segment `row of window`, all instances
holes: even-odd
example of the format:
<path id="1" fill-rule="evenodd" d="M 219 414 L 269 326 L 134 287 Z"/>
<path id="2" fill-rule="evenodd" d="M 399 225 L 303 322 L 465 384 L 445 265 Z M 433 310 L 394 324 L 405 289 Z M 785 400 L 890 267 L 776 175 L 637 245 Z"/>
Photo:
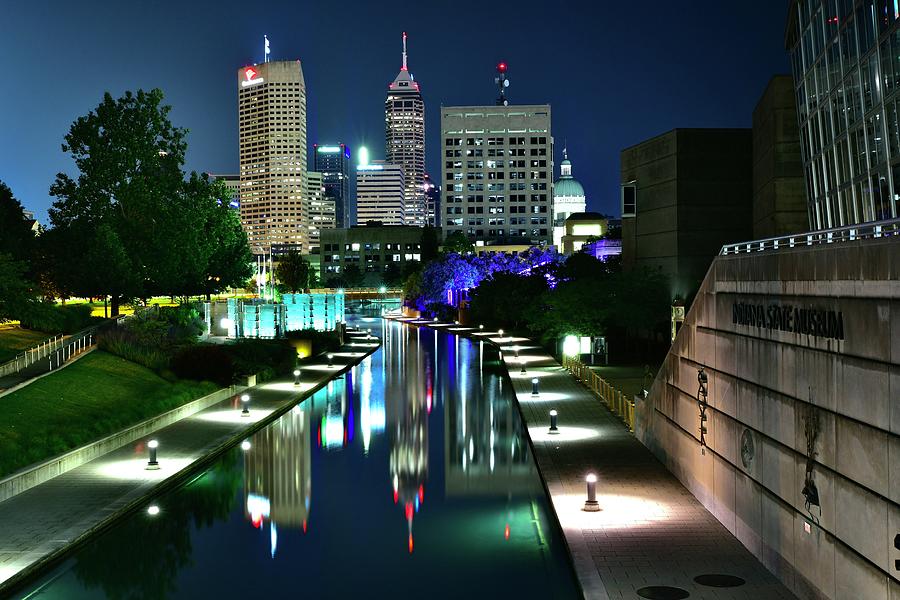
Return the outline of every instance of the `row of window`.
<path id="1" fill-rule="evenodd" d="M 533 148 L 529 149 L 526 155 L 526 149 L 522 148 L 517 149 L 513 148 L 507 149 L 488 149 L 487 158 L 498 158 L 506 156 L 515 157 L 534 156 L 547 156 L 547 147 Z M 464 157 L 481 158 L 485 156 L 483 149 L 478 148 L 464 150 L 458 149 L 445 151 L 445 158 L 460 158 Z"/>

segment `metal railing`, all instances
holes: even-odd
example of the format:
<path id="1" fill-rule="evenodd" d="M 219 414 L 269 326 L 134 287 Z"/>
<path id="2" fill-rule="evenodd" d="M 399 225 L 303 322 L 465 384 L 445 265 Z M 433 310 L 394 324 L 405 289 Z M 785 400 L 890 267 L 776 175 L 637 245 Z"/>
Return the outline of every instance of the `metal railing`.
<path id="1" fill-rule="evenodd" d="M 608 382 L 601 377 L 596 372 L 576 358 L 565 356 L 563 365 L 570 373 L 598 396 L 610 410 L 623 421 L 630 431 L 634 432 L 634 401 L 628 398 L 625 393 L 615 388 Z"/>
<path id="2" fill-rule="evenodd" d="M 900 219 L 887 220 L 803 233 L 725 245 L 721 249 L 719 255 L 724 256 L 748 253 L 775 251 L 789 248 L 846 242 L 894 236 L 900 235 Z"/>

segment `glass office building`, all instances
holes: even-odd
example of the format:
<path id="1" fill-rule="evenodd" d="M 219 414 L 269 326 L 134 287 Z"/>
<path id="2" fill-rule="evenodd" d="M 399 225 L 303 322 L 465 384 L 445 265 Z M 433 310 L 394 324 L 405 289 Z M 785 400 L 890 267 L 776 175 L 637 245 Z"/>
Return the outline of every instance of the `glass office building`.
<path id="1" fill-rule="evenodd" d="M 900 0 L 798 0 L 791 3 L 786 34 L 786 46 L 791 55 L 800 124 L 802 155 L 808 194 L 810 227 L 822 229 L 897 217 L 900 210 L 900 116 Z"/>

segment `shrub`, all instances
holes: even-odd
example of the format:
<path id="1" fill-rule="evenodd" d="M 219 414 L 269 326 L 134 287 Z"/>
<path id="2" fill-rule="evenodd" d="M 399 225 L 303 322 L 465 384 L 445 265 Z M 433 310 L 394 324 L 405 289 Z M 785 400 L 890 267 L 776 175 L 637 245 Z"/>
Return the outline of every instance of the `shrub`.
<path id="1" fill-rule="evenodd" d="M 221 386 L 227 386 L 234 382 L 237 376 L 235 362 L 228 348 L 224 346 L 203 344 L 181 348 L 173 357 L 171 361 L 171 370 L 178 378 L 202 381 L 211 381 Z"/>
<path id="2" fill-rule="evenodd" d="M 284 337 L 288 340 L 307 340 L 311 342 L 312 348 L 312 356 L 326 352 L 337 350 L 340 346 L 340 340 L 337 332 L 327 331 L 320 331 L 312 329 L 307 329 L 303 330 L 295 330 L 286 332 Z"/>
<path id="3" fill-rule="evenodd" d="M 295 350 L 285 340 L 258 340 L 248 339 L 222 347 L 230 354 L 235 366 L 235 376 L 239 378 L 254 374 L 259 374 L 262 380 L 269 379 L 277 375 L 290 372 L 294 367 L 296 360 Z"/>
<path id="4" fill-rule="evenodd" d="M 169 364 L 169 354 L 161 348 L 148 343 L 134 332 L 124 328 L 116 329 L 112 328 L 98 333 L 98 344 L 99 348 L 120 357 L 159 372 L 167 368 Z"/>
<path id="5" fill-rule="evenodd" d="M 104 321 L 99 317 L 91 317 L 92 307 L 86 304 L 64 305 L 58 305 L 52 302 L 36 302 L 30 304 L 26 313 L 20 320 L 22 326 L 29 329 L 51 333 L 75 333 L 92 325 Z"/>

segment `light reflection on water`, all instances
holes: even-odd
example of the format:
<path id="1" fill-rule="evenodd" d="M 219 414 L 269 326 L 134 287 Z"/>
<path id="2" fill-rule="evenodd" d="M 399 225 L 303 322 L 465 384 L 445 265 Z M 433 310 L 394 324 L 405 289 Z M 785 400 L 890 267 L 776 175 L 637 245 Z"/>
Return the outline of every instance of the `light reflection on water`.
<path id="1" fill-rule="evenodd" d="M 497 369 L 495 352 L 488 346 L 450 335 L 377 320 L 357 323 L 385 340 L 383 348 L 249 439 L 249 449 L 236 448 L 186 486 L 151 501 L 161 509 L 155 517 L 141 510 L 86 546 L 37 584 L 35 598 L 115 598 L 277 597 L 306 590 L 314 597 L 383 596 L 410 589 L 429 597 L 467 596 L 476 590 L 479 597 L 522 596 L 578 597 L 579 593 L 529 451 L 517 410 Z"/>

